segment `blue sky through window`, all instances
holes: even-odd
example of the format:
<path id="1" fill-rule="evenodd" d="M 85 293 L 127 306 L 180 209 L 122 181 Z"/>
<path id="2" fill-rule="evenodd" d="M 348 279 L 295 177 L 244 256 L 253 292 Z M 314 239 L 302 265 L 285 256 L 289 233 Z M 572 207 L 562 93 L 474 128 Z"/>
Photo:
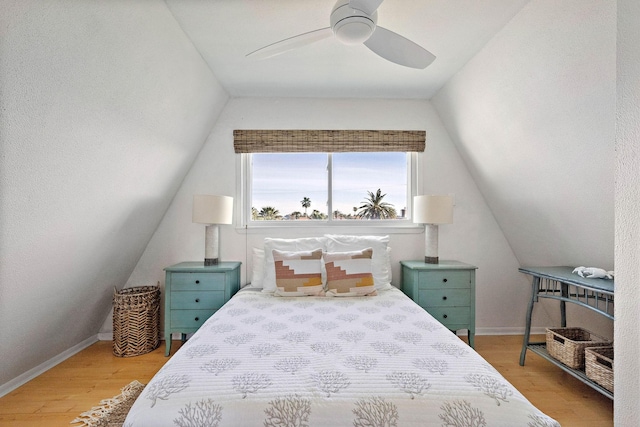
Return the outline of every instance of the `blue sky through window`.
<path id="1" fill-rule="evenodd" d="M 327 162 L 327 153 L 262 153 L 252 155 L 252 206 L 259 210 L 266 206 L 275 207 L 281 215 L 287 215 L 295 211 L 305 213 L 300 201 L 305 197 L 311 199 L 311 206 L 306 210 L 309 215 L 314 209 L 327 214 L 328 187 Z M 380 152 L 378 153 L 333 153 L 333 210 L 339 210 L 345 214 L 353 214 L 353 208 L 361 206 L 367 196 L 367 191 L 376 192 L 379 187 L 386 196 L 383 201 L 394 205 L 399 216 L 406 206 L 407 194 L 407 153 Z"/>

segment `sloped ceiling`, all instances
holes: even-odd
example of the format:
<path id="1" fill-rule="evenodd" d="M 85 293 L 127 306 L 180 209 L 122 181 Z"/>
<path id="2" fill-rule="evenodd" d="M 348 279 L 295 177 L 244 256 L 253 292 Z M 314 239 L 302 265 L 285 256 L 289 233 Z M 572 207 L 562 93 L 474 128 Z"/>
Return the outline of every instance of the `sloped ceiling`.
<path id="1" fill-rule="evenodd" d="M 583 265 L 600 267 L 609 270 L 614 268 L 614 185 L 616 82 L 616 3 L 593 0 L 564 0 L 560 2 L 532 1 L 467 64 L 432 100 L 502 229 L 521 265 Z"/>
<path id="2" fill-rule="evenodd" d="M 96 335 L 109 311 L 114 287 L 123 287 L 209 133 L 228 96 L 171 15 L 164 2 L 50 2 L 20 0 L 2 3 L 0 18 L 0 147 L 0 385 L 5 383 Z"/>

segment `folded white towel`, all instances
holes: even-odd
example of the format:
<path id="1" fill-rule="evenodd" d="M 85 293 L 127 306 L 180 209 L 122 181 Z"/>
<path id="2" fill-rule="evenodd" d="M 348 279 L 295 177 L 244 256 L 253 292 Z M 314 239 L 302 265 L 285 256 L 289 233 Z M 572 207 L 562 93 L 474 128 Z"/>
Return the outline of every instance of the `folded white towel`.
<path id="1" fill-rule="evenodd" d="M 593 278 L 614 279 L 614 271 L 607 271 L 601 268 L 579 266 L 581 267 L 576 267 L 573 271 L 573 273 L 577 274 L 582 277 L 587 278 Z"/>

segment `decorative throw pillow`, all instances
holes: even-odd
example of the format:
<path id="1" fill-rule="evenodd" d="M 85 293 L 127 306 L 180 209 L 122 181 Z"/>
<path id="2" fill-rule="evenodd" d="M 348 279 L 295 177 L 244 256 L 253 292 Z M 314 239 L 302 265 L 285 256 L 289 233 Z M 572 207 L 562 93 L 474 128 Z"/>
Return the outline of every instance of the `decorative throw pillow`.
<path id="1" fill-rule="evenodd" d="M 322 282 L 321 261 L 323 252 L 321 248 L 312 251 L 292 252 L 274 250 L 272 251 L 275 269 L 276 285 L 275 295 L 284 296 L 319 296 L 324 295 L 324 291 Z"/>
<path id="2" fill-rule="evenodd" d="M 264 238 L 264 275 L 262 283 L 263 292 L 268 293 L 273 293 L 276 288 L 274 260 L 273 257 L 273 250 L 286 251 L 312 251 L 318 248 L 326 249 L 326 239 L 323 237 L 313 237 L 309 238 L 286 239 L 278 238 Z"/>
<path id="3" fill-rule="evenodd" d="M 390 262 L 390 257 L 388 245 L 389 241 L 389 236 L 376 236 L 370 235 L 366 236 L 342 235 L 329 235 L 325 235 L 327 252 L 342 252 L 360 250 L 367 248 L 373 248 L 372 265 L 372 272 L 374 280 L 374 284 L 377 290 L 383 290 L 392 288 L 391 279 L 392 272 Z"/>
<path id="4" fill-rule="evenodd" d="M 363 250 L 347 252 L 329 253 L 324 253 L 324 261 L 327 274 L 327 296 L 372 296 L 377 294 L 372 273 L 372 262 L 373 248 L 367 248 Z"/>

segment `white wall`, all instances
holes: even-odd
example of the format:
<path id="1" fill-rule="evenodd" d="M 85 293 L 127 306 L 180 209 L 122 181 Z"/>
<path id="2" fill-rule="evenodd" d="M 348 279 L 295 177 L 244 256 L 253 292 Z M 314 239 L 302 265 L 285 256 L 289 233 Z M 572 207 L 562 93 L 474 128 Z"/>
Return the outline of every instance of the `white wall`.
<path id="1" fill-rule="evenodd" d="M 640 396 L 640 338 L 640 294 L 637 289 L 640 282 L 640 216 L 638 208 L 640 204 L 640 88 L 637 81 L 640 74 L 640 3 L 636 0 L 618 0 L 617 76 L 617 103 L 616 184 L 616 293 L 615 364 L 614 379 L 616 398 L 614 408 L 614 425 L 619 426 L 640 426 L 640 413 L 637 406 Z"/>
<path id="2" fill-rule="evenodd" d="M 592 266 L 611 270 L 614 266 L 614 189 L 616 3 L 597 0 L 531 0 L 433 99 L 433 103 L 505 235 L 521 266 L 545 265 Z M 574 324 L 588 324 L 594 332 L 612 336 L 611 321 L 570 307 L 569 321 Z"/>
<path id="3" fill-rule="evenodd" d="M 615 124 L 615 4 L 598 0 L 535 0 L 530 2 L 436 95 L 433 102 L 467 163 L 521 263 L 525 265 L 542 265 L 559 262 L 599 266 L 609 269 L 613 268 L 613 179 Z"/>
<path id="4" fill-rule="evenodd" d="M 131 286 L 164 281 L 163 267 L 182 261 L 203 259 L 204 226 L 191 223 L 191 199 L 194 194 L 204 193 L 236 196 L 238 154 L 234 154 L 232 131 L 238 129 L 425 129 L 427 133 L 427 149 L 421 156 L 421 179 L 424 194 L 455 194 L 454 224 L 440 227 L 440 258 L 445 259 L 458 259 L 478 266 L 477 281 L 477 326 L 486 331 L 512 332 L 514 327 L 523 328 L 524 311 L 503 310 L 509 306 L 525 307 L 526 295 L 517 284 L 523 280 L 517 272 L 518 264 L 501 232 L 429 101 L 238 98 L 229 101 L 196 161 L 128 282 Z M 328 232 L 354 233 L 352 229 L 323 228 L 319 229 L 298 228 L 290 230 L 259 230 L 246 232 L 233 226 L 221 226 L 221 258 L 243 261 L 242 283 L 250 279 L 251 258 L 247 256 L 253 246 L 261 246 L 264 237 L 288 237 L 318 235 Z M 422 259 L 424 255 L 424 233 L 391 234 L 393 283 L 399 285 L 399 261 L 405 259 Z M 108 318 L 103 327 L 103 333 L 110 330 L 112 321 Z"/>
<path id="5" fill-rule="evenodd" d="M 30 0 L 1 0 L 0 9 L 0 335 L 0 386 L 14 379 L 95 336 L 110 308 L 114 287 L 123 287 L 228 97 L 161 0 L 138 2 L 81 2 Z"/>

